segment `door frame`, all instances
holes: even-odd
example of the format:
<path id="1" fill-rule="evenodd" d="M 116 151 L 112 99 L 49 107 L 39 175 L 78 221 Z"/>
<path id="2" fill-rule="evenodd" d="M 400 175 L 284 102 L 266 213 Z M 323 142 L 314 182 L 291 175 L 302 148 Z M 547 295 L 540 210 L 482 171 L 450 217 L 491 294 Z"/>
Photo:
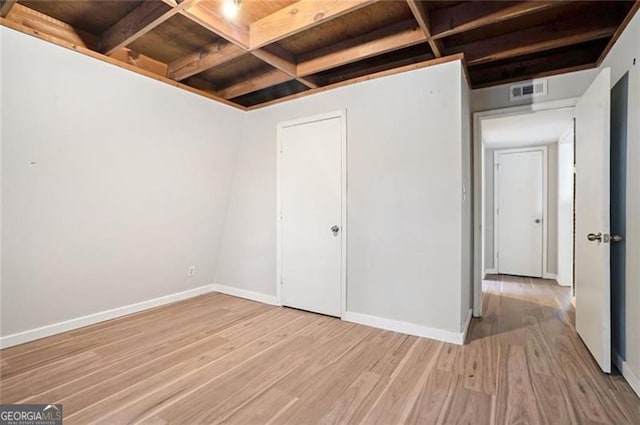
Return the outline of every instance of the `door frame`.
<path id="1" fill-rule="evenodd" d="M 548 275 L 547 266 L 548 244 L 548 151 L 547 146 L 542 145 L 528 147 L 499 149 L 494 150 L 494 167 L 497 167 L 500 154 L 535 152 L 539 151 L 542 152 L 542 175 L 543 179 L 542 184 L 542 219 L 543 223 L 542 246 L 542 262 L 541 279 Z M 499 263 L 498 252 L 500 251 L 499 242 L 499 221 L 498 212 L 499 198 L 499 173 L 494 170 L 494 206 L 493 210 L 494 222 L 494 240 L 493 247 L 494 267 L 499 274 Z"/>
<path id="2" fill-rule="evenodd" d="M 484 244 L 485 236 L 484 223 L 485 219 L 484 208 L 484 190 L 485 186 L 484 179 L 485 168 L 484 149 L 482 138 L 481 123 L 483 119 L 524 114 L 538 111 L 569 108 L 574 108 L 580 97 L 573 97 L 560 100 L 517 106 L 500 108 L 473 113 L 473 184 L 474 188 L 473 219 L 474 254 L 473 275 L 473 317 L 482 317 L 482 282 L 484 278 Z"/>
<path id="3" fill-rule="evenodd" d="M 282 147 L 283 140 L 282 132 L 285 128 L 338 118 L 341 120 L 341 221 L 340 225 L 341 235 L 341 244 L 340 287 L 341 291 L 340 316 L 343 319 L 346 309 L 347 259 L 347 150 L 346 109 L 301 118 L 278 123 L 277 128 L 277 193 L 276 218 L 277 222 L 276 279 L 276 293 L 278 305 L 282 306 L 282 272 L 283 268 L 282 243 Z"/>

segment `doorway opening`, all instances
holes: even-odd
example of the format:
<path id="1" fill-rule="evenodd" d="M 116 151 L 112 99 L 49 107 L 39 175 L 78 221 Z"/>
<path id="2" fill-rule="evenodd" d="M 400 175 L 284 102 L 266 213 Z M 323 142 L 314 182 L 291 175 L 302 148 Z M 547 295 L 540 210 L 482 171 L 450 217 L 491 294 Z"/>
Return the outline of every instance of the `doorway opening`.
<path id="1" fill-rule="evenodd" d="M 474 137 L 476 177 L 475 195 L 479 201 L 475 211 L 476 245 L 474 315 L 482 315 L 482 282 L 487 273 L 505 273 L 497 257 L 487 254 L 503 250 L 504 239 L 492 237 L 491 229 L 505 225 L 493 210 L 498 205 L 501 210 L 505 204 L 498 198 L 492 199 L 487 186 L 502 179 L 498 154 L 487 155 L 487 148 L 499 141 L 509 143 L 525 141 L 533 145 L 544 144 L 530 138 L 540 139 L 555 119 L 568 112 L 561 135 L 548 134 L 553 141 L 547 143 L 548 160 L 547 181 L 547 246 L 557 250 L 547 249 L 543 276 L 574 289 L 575 330 L 604 373 L 611 373 L 615 350 L 624 349 L 624 263 L 624 240 L 626 177 L 627 82 L 624 76 L 611 90 L 611 68 L 603 68 L 580 98 L 474 114 Z M 528 187 L 537 178 L 535 173 L 522 177 L 530 166 L 522 163 L 513 167 L 510 176 L 514 202 L 519 202 L 510 213 L 518 218 L 531 213 L 528 204 L 536 206 L 536 202 L 522 201 L 522 193 L 537 192 Z M 537 246 L 523 237 L 517 225 L 508 229 L 515 233 L 506 242 L 515 253 L 535 255 Z M 508 273 L 529 277 L 534 274 L 517 269 Z M 520 242 L 534 246 L 527 250 L 516 246 Z M 528 218 L 520 221 L 520 227 L 529 226 Z M 496 159 L 494 164 L 489 164 L 492 156 Z"/>
<path id="2" fill-rule="evenodd" d="M 480 195 L 483 207 L 480 212 L 481 244 L 481 277 L 492 274 L 505 274 L 550 279 L 570 288 L 573 284 L 574 156 L 573 152 L 574 136 L 574 107 L 570 104 L 556 104 L 539 110 L 524 109 L 499 111 L 476 118 L 482 174 L 480 180 Z"/>

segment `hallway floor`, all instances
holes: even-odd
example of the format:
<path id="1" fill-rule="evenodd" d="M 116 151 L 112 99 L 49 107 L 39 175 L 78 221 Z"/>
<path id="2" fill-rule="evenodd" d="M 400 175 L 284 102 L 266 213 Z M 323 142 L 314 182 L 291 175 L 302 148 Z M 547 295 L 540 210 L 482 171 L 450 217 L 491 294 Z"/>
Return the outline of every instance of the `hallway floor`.
<path id="1" fill-rule="evenodd" d="M 570 289 L 557 285 L 555 281 L 501 275 L 491 277 L 484 282 L 483 318 L 474 320 L 472 325 L 470 343 L 463 351 L 483 351 L 486 359 L 492 359 L 491 364 L 481 363 L 482 374 L 489 378 L 481 383 L 470 377 L 472 373 L 465 376 L 469 387 L 493 395 L 492 423 L 607 424 L 640 424 L 640 400 L 618 371 L 610 375 L 603 374 L 577 334 L 574 326 L 575 310 L 571 302 Z M 470 361 L 462 361 L 468 367 Z"/>
<path id="2" fill-rule="evenodd" d="M 459 346 L 367 327 L 292 309 L 270 306 L 220 294 L 209 294 L 0 351 L 1 372 L 0 399 L 2 403 L 63 403 L 64 424 L 236 424 L 240 425 L 313 424 L 480 424 L 640 424 L 640 400 L 619 374 L 603 375 L 575 332 L 569 291 L 549 281 L 496 275 L 485 283 L 484 318 L 472 320 L 468 345 Z"/>

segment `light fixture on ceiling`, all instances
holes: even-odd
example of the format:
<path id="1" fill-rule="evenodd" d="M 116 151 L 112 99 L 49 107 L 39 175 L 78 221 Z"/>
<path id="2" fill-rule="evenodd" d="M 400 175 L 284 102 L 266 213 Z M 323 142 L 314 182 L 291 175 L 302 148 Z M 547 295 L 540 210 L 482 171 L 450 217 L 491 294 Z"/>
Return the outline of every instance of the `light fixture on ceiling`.
<path id="1" fill-rule="evenodd" d="M 232 19 L 236 17 L 238 13 L 240 8 L 241 0 L 224 0 L 222 8 L 223 15 L 228 19 Z"/>

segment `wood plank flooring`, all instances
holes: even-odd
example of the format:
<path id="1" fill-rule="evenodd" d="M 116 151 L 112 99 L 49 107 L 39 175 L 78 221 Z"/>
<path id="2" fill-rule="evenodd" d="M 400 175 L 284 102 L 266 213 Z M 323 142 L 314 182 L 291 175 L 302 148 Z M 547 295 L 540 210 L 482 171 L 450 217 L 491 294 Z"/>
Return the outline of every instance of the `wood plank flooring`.
<path id="1" fill-rule="evenodd" d="M 458 346 L 366 327 L 300 311 L 269 306 L 220 294 L 210 294 L 0 351 L 0 402 L 5 403 L 62 403 L 66 424 L 235 424 L 239 425 L 330 424 L 640 424 L 640 400 L 619 374 L 603 375 L 578 337 L 573 326 L 574 314 L 568 290 L 546 280 L 497 276 L 485 282 L 484 317 L 472 321 L 468 345 Z"/>

